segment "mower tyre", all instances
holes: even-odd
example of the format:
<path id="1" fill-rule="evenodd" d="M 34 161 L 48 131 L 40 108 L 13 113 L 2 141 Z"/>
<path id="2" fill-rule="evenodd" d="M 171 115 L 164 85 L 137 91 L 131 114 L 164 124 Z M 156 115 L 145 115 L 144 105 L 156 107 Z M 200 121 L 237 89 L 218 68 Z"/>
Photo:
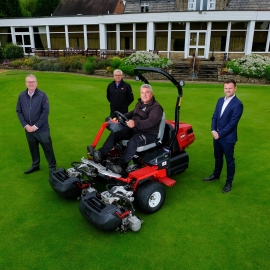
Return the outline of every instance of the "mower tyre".
<path id="1" fill-rule="evenodd" d="M 162 206 L 165 200 L 166 195 L 164 186 L 161 184 L 155 181 L 147 181 L 137 188 L 135 195 L 135 201 L 137 206 L 143 213 L 150 214 L 157 212 Z"/>

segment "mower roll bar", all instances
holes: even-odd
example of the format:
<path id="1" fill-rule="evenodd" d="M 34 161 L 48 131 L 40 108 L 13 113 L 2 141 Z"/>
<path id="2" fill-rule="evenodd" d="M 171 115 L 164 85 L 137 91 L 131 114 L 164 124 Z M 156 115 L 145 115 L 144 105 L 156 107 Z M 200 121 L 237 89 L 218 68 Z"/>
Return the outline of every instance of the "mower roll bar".
<path id="1" fill-rule="evenodd" d="M 140 80 L 147 84 L 149 84 L 148 80 L 141 74 L 147 72 L 152 72 L 161 74 L 168 78 L 176 87 L 178 92 L 175 109 L 175 131 L 170 141 L 167 143 L 166 148 L 169 150 L 171 150 L 177 134 L 179 129 L 180 115 L 180 110 L 183 92 L 182 89 L 183 84 L 184 86 L 184 82 L 182 81 L 177 82 L 170 74 L 158 68 L 144 67 L 136 67 L 134 70 L 135 75 L 137 76 L 138 80 Z"/>

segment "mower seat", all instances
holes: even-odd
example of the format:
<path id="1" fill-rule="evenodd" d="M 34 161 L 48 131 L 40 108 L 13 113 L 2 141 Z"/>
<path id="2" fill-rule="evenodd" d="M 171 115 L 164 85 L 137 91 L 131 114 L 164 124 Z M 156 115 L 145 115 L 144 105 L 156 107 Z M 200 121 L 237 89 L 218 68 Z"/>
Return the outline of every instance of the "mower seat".
<path id="1" fill-rule="evenodd" d="M 159 133 L 158 133 L 156 141 L 152 143 L 138 147 L 136 151 L 137 152 L 142 152 L 148 150 L 148 149 L 156 147 L 159 142 L 162 141 L 164 133 L 165 125 L 166 121 L 165 120 L 165 113 L 163 112 L 162 118 L 159 127 Z M 127 146 L 128 140 L 123 140 L 122 143 L 125 146 Z"/>

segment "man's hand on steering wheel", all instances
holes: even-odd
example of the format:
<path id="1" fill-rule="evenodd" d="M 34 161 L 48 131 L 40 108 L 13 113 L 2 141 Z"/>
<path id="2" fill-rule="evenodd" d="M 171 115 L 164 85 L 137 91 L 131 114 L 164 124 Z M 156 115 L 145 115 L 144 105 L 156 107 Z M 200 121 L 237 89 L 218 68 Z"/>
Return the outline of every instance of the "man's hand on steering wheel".
<path id="1" fill-rule="evenodd" d="M 118 111 L 113 112 L 115 113 L 116 118 L 120 124 L 121 123 L 123 126 L 127 126 L 128 127 L 127 123 L 129 120 L 126 116 Z"/>

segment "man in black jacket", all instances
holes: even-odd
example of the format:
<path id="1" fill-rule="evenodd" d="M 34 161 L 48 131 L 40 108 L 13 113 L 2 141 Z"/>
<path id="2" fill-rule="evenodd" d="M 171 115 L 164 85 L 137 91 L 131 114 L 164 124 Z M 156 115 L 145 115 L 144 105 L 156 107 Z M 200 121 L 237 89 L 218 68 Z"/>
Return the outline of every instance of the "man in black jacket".
<path id="1" fill-rule="evenodd" d="M 16 111 L 23 128 L 25 129 L 26 136 L 32 158 L 32 166 L 23 173 L 29 174 L 35 171 L 39 170 L 40 160 L 39 143 L 42 147 L 49 166 L 50 173 L 55 170 L 56 166 L 56 162 L 51 140 L 48 120 L 49 110 L 49 104 L 47 94 L 37 88 L 37 78 L 31 74 L 26 77 L 26 83 L 27 89 L 21 93 L 20 93 L 17 104 Z"/>
<path id="2" fill-rule="evenodd" d="M 156 141 L 159 130 L 159 126 L 163 115 L 163 110 L 159 103 L 154 98 L 152 89 L 151 85 L 147 84 L 142 84 L 140 91 L 140 95 L 141 97 L 136 105 L 134 110 L 125 114 L 126 117 L 131 120 L 126 121 L 127 126 L 123 127 L 120 131 L 113 133 L 112 131 L 111 133 L 105 142 L 102 148 L 97 151 L 93 151 L 93 157 L 95 162 L 99 163 L 105 158 L 116 143 L 122 140 L 129 140 L 126 148 L 122 156 L 119 160 L 119 165 L 109 164 L 108 168 L 116 173 L 124 173 L 127 167 L 129 162 L 133 157 L 136 153 L 137 147 L 152 143 Z"/>
<path id="3" fill-rule="evenodd" d="M 110 117 L 114 118 L 115 116 L 113 112 L 118 111 L 124 114 L 128 112 L 128 106 L 133 102 L 134 98 L 131 86 L 127 83 L 123 81 L 123 74 L 121 70 L 117 69 L 114 72 L 114 81 L 109 84 L 107 88 L 107 99 L 110 103 Z"/>

